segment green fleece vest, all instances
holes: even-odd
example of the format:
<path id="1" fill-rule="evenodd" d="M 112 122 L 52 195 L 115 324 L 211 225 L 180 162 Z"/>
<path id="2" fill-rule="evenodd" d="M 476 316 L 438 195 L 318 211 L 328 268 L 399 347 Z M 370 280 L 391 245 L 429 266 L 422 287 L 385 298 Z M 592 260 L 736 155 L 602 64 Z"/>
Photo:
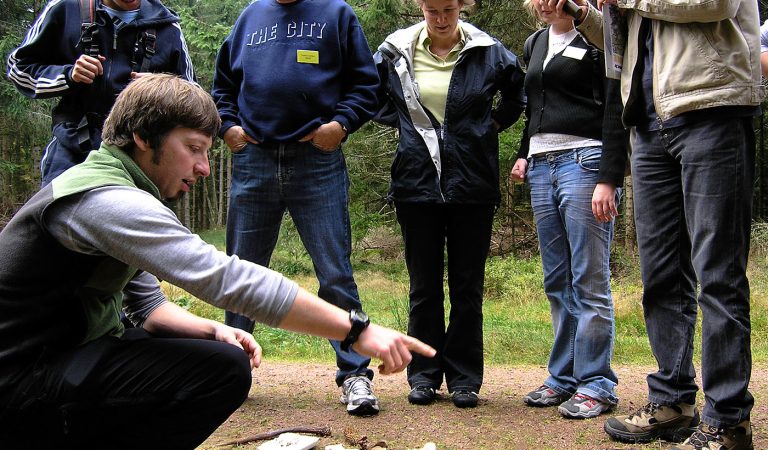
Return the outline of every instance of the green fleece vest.
<path id="1" fill-rule="evenodd" d="M 53 199 L 52 203 L 64 197 L 101 187 L 115 185 L 133 187 L 147 192 L 160 199 L 159 190 L 149 179 L 130 156 L 116 147 L 103 144 L 99 150 L 90 153 L 84 162 L 68 170 L 52 181 Z M 108 334 L 118 336 L 123 334 L 124 328 L 120 320 L 120 312 L 122 308 L 122 290 L 135 274 L 137 270 L 113 258 L 104 258 L 102 262 L 96 266 L 85 283 L 78 288 L 77 295 L 81 303 L 87 325 L 87 329 L 82 344 Z"/>

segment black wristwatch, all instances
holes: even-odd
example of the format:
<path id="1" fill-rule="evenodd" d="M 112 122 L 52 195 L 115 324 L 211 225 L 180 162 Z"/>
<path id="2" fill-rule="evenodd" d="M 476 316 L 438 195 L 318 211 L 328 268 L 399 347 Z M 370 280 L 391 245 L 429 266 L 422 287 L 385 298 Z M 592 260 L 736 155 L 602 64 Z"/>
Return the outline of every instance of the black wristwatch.
<path id="1" fill-rule="evenodd" d="M 349 351 L 351 345 L 357 341 L 360 335 L 369 325 L 370 321 L 366 313 L 361 310 L 352 309 L 349 314 L 349 318 L 351 323 L 351 328 L 346 338 L 342 341 L 340 346 L 343 351 Z"/>

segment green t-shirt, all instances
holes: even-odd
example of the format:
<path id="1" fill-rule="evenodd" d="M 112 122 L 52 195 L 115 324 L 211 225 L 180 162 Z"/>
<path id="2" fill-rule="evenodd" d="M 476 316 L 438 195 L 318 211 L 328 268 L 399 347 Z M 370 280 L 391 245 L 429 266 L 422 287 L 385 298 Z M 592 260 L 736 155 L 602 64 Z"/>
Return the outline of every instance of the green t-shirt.
<path id="1" fill-rule="evenodd" d="M 421 103 L 430 111 L 441 124 L 444 122 L 448 90 L 453 70 L 458 60 L 459 53 L 464 47 L 466 40 L 464 31 L 459 27 L 461 36 L 459 41 L 443 59 L 430 51 L 429 47 L 431 43 L 426 26 L 421 32 L 418 39 L 414 55 L 414 70 Z"/>

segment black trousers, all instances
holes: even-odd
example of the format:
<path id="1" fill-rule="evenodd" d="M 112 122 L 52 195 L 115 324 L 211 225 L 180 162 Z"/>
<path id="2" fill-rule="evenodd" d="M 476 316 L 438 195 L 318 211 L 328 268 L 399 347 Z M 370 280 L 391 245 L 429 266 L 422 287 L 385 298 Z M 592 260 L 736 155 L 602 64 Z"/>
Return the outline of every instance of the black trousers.
<path id="1" fill-rule="evenodd" d="M 31 375 L 17 387 L 0 414 L 0 449 L 92 448 L 193 449 L 205 440 L 246 399 L 251 383 L 250 364 L 244 351 L 232 345 L 214 341 L 191 339 L 155 338 L 142 329 L 128 329 L 122 338 L 105 337 L 69 352 L 41 358 Z"/>
<path id="2" fill-rule="evenodd" d="M 396 212 L 405 243 L 405 257 L 410 279 L 408 333 L 437 349 L 435 358 L 426 358 L 416 354 L 408 367 L 408 381 L 411 386 L 440 387 L 444 376 L 449 391 L 464 390 L 479 391 L 483 378 L 483 323 L 482 304 L 485 263 L 488 255 L 494 209 L 494 205 L 455 205 L 396 202 Z M 444 293 L 443 285 L 447 248 L 448 285 L 450 304 L 450 312 L 447 330 L 445 324 Z"/>

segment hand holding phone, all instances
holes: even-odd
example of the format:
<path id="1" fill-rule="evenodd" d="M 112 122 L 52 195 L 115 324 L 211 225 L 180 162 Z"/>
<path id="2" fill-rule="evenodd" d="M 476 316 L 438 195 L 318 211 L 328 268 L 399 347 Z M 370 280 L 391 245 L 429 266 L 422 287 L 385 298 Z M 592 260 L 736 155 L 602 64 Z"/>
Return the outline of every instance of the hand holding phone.
<path id="1" fill-rule="evenodd" d="M 563 11 L 577 20 L 581 17 L 581 10 L 577 3 L 572 0 L 567 0 L 563 6 Z"/>

